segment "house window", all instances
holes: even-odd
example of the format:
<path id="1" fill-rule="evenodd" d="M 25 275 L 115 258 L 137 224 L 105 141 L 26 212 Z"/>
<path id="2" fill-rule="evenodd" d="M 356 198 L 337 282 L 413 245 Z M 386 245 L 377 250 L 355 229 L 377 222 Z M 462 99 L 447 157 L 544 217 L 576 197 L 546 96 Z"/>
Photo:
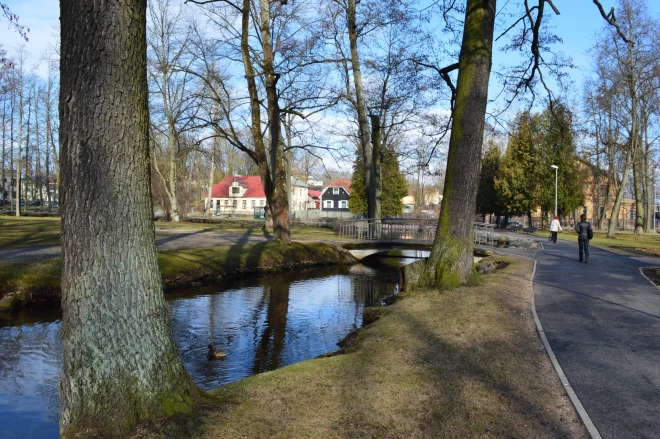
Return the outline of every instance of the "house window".
<path id="1" fill-rule="evenodd" d="M 340 200 L 339 203 L 339 208 L 346 209 L 348 208 L 348 201 L 346 200 Z"/>
<path id="2" fill-rule="evenodd" d="M 236 208 L 237 206 L 237 200 L 233 200 L 233 207 Z"/>
<path id="3" fill-rule="evenodd" d="M 252 200 L 251 203 L 251 207 L 254 208 L 256 204 L 256 200 Z"/>
<path id="4" fill-rule="evenodd" d="M 265 200 L 260 200 L 260 205 L 262 208 L 265 204 Z"/>
<path id="5" fill-rule="evenodd" d="M 247 209 L 247 200 L 243 200 L 242 207 L 244 210 Z"/>
<path id="6" fill-rule="evenodd" d="M 337 187 L 335 188 L 333 188 L 333 194 L 339 194 L 339 188 Z"/>
<path id="7" fill-rule="evenodd" d="M 225 206 L 228 206 L 229 202 L 230 201 L 226 199 L 224 203 Z"/>
<path id="8" fill-rule="evenodd" d="M 324 200 L 324 208 L 333 208 L 333 200 Z"/>

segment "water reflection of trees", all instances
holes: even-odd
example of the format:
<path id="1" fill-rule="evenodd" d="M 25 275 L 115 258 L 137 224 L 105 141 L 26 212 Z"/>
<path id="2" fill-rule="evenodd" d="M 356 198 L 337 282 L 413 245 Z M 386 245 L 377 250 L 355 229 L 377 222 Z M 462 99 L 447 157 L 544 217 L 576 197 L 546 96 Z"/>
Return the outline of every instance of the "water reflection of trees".
<path id="1" fill-rule="evenodd" d="M 252 371 L 255 374 L 279 368 L 283 362 L 281 356 L 284 348 L 286 335 L 287 318 L 289 303 L 289 295 L 291 282 L 280 280 L 270 284 L 264 288 L 264 296 L 267 297 L 267 308 L 265 325 L 256 348 L 255 356 Z"/>

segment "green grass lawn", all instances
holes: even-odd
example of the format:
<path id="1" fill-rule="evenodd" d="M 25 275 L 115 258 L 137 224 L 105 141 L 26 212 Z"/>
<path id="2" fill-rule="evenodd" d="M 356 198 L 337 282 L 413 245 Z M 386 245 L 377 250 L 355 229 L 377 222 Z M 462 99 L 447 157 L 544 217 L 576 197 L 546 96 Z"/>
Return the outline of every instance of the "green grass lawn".
<path id="1" fill-rule="evenodd" d="M 0 216 L 0 249 L 31 246 L 60 245 L 60 218 L 54 217 L 24 217 Z M 160 222 L 155 223 L 157 236 L 165 235 L 169 231 L 177 230 L 184 231 L 191 230 L 195 231 L 202 230 L 220 233 L 229 233 L 263 235 L 262 225 L 264 221 L 257 221 L 249 219 L 243 220 L 231 220 L 214 223 L 204 223 L 182 222 L 178 223 Z M 333 240 L 337 238 L 334 231 L 324 228 L 293 226 L 291 230 L 292 239 L 319 240 Z"/>
<path id="2" fill-rule="evenodd" d="M 60 230 L 61 222 L 59 217 L 16 217 L 4 215 L 0 217 L 0 248 L 8 248 L 28 246 L 37 246 L 60 245 Z"/>

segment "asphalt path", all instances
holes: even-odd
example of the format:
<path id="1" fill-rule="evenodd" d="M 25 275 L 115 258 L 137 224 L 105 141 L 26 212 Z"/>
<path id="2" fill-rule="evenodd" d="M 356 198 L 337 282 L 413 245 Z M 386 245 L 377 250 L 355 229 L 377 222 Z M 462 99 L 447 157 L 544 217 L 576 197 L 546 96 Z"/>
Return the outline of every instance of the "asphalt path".
<path id="1" fill-rule="evenodd" d="M 559 240 L 556 244 L 544 243 L 544 250 L 536 252 L 537 267 L 534 282 L 536 309 L 547 338 L 563 370 L 589 416 L 603 438 L 660 438 L 660 291 L 640 274 L 639 267 L 660 265 L 660 259 L 631 257 L 591 247 L 589 264 L 579 263 L 577 243 Z"/>

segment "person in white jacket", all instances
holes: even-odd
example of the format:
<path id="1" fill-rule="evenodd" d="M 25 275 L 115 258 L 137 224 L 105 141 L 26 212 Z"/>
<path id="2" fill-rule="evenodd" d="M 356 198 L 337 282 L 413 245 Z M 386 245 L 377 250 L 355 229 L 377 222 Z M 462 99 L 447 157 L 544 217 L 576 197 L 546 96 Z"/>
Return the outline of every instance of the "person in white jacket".
<path id="1" fill-rule="evenodd" d="M 554 243 L 558 242 L 557 241 L 557 234 L 558 232 L 562 232 L 563 230 L 558 219 L 558 216 L 555 216 L 550 225 L 551 237 L 551 241 Z"/>

